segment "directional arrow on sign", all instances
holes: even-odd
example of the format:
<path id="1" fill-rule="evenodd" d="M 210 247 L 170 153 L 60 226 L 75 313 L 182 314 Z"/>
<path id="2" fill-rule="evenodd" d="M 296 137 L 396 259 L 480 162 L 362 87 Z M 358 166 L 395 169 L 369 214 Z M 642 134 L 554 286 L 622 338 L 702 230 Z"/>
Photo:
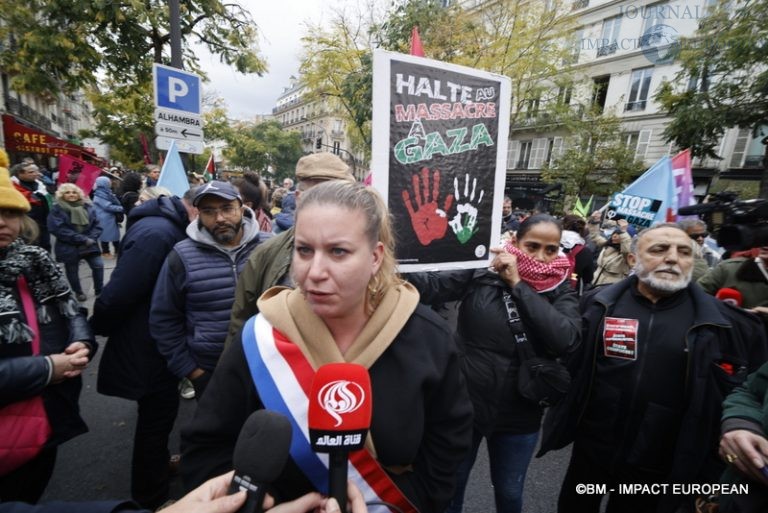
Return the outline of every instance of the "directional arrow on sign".
<path id="1" fill-rule="evenodd" d="M 183 129 L 182 131 L 181 129 L 181 134 L 186 138 L 202 139 L 202 134 L 195 133 L 190 131 L 187 129 Z"/>
<path id="2" fill-rule="evenodd" d="M 159 136 L 175 139 L 182 141 L 199 142 L 203 142 L 203 133 L 200 129 L 195 130 L 180 126 L 164 123 L 156 123 L 155 128 L 155 133 Z"/>

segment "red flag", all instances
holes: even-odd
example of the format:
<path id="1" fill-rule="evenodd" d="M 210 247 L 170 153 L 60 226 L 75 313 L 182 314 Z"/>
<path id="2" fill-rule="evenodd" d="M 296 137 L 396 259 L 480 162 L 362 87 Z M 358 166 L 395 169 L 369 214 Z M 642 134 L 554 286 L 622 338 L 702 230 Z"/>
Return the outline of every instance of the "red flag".
<path id="1" fill-rule="evenodd" d="M 144 133 L 139 133 L 139 137 L 143 152 L 145 164 L 152 164 L 152 161 L 149 152 L 147 139 Z"/>
<path id="2" fill-rule="evenodd" d="M 58 183 L 74 183 L 83 190 L 86 195 L 90 194 L 96 180 L 101 174 L 101 168 L 97 166 L 71 156 L 72 155 L 59 155 L 59 168 Z"/>
<path id="3" fill-rule="evenodd" d="M 425 55 L 424 51 L 417 26 L 414 26 L 412 30 L 410 46 L 410 54 L 412 55 L 424 57 Z"/>

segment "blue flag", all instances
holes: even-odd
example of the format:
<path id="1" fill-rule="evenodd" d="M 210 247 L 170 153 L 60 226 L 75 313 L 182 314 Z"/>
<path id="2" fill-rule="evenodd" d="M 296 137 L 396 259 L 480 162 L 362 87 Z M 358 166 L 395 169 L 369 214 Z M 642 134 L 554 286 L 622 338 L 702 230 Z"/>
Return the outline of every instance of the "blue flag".
<path id="1" fill-rule="evenodd" d="M 670 157 L 663 157 L 637 179 L 619 193 L 614 194 L 612 199 L 607 208 L 606 215 L 607 219 L 626 219 L 629 223 L 642 228 L 669 221 L 674 221 L 676 209 L 676 193 L 671 161 Z"/>
<path id="2" fill-rule="evenodd" d="M 175 145 L 175 141 L 172 140 L 160 173 L 157 185 L 162 186 L 170 190 L 173 195 L 180 197 L 189 189 L 189 182 L 178 151 Z"/>

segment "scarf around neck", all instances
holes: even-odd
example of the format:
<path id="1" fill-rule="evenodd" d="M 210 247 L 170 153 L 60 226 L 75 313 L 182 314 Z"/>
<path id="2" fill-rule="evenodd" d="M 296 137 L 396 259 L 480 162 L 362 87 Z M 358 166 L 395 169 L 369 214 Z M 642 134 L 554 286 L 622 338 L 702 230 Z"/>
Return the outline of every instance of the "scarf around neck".
<path id="1" fill-rule="evenodd" d="M 567 257 L 561 254 L 556 257 L 552 262 L 546 264 L 538 261 L 532 258 L 515 246 L 510 242 L 505 243 L 504 248 L 507 252 L 516 256 L 518 270 L 521 280 L 525 282 L 540 293 L 549 291 L 554 289 L 562 283 L 569 277 L 570 271 L 570 263 Z"/>
<path id="2" fill-rule="evenodd" d="M 89 216 L 82 200 L 78 200 L 74 202 L 71 202 L 61 199 L 56 202 L 63 211 L 69 215 L 71 224 L 80 232 L 84 231 L 89 223 Z"/>
<path id="3" fill-rule="evenodd" d="M 297 345 L 315 368 L 328 363 L 343 362 L 358 363 L 368 369 L 394 340 L 418 305 L 419 294 L 411 284 L 404 282 L 389 289 L 371 316 L 360 334 L 344 355 L 342 355 L 325 323 L 312 310 L 299 290 L 282 287 L 274 287 L 266 291 L 258 300 L 258 309 L 272 325 Z"/>
<path id="4" fill-rule="evenodd" d="M 61 312 L 69 318 L 77 314 L 77 305 L 70 293 L 70 288 L 62 272 L 45 250 L 39 247 L 26 244 L 19 238 L 0 251 L 0 344 L 31 343 L 33 336 L 31 328 L 23 321 L 22 308 L 16 292 L 18 279 L 22 274 L 26 279 L 30 291 L 38 308 L 37 313 L 39 323 L 50 323 L 50 316 L 47 310 L 52 304 L 58 304 Z"/>

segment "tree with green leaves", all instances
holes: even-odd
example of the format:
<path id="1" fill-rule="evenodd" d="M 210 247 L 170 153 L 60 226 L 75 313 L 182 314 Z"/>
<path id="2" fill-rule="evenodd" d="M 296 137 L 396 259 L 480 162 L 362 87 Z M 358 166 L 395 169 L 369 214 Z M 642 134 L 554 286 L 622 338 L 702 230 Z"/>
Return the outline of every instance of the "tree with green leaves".
<path id="1" fill-rule="evenodd" d="M 596 108 L 583 115 L 562 113 L 560 118 L 570 136 L 566 138 L 565 150 L 559 155 L 553 156 L 553 162 L 542 169 L 541 178 L 545 183 L 561 184 L 565 203 L 562 209 L 567 212 L 578 197 L 587 195 L 608 196 L 619 190 L 644 170 L 644 162 L 635 159 L 635 149 L 626 146 L 626 135 L 621 132 L 621 119 L 613 114 L 603 114 Z"/>
<path id="2" fill-rule="evenodd" d="M 14 90 L 52 100 L 59 95 L 82 89 L 89 91 L 89 98 L 94 106 L 95 129 L 90 134 L 111 145 L 114 158 L 133 165 L 143 159 L 138 136 L 141 132 L 153 139 L 151 76 L 153 62 L 169 64 L 170 39 L 167 1 L 161 0 L 134 1 L 124 0 L 31 0 L 24 2 L 0 0 L 0 40 L 9 42 L 0 47 L 0 67 Z M 190 43 L 201 45 L 241 73 L 264 73 L 267 65 L 257 50 L 258 29 L 250 14 L 240 5 L 219 0 L 201 0 L 197 2 L 181 2 L 180 24 L 183 41 L 183 61 L 185 68 L 205 76 Z"/>
<path id="3" fill-rule="evenodd" d="M 10 42 L 0 47 L 0 67 L 10 78 L 10 86 L 17 91 L 51 97 L 97 84 L 99 73 L 119 84 L 138 83 L 151 80 L 151 63 L 168 63 L 170 39 L 167 1 L 159 0 L 136 1 L 120 0 L 105 2 L 98 0 L 0 0 L 0 40 Z M 219 0 L 202 0 L 197 2 L 181 2 L 181 32 L 184 42 L 183 59 L 186 69 L 203 74 L 190 43 L 199 44 L 241 73 L 263 73 L 267 66 L 258 53 L 257 27 L 249 13 L 240 5 Z"/>
<path id="4" fill-rule="evenodd" d="M 722 158 L 715 152 L 726 130 L 735 126 L 757 130 L 762 125 L 768 124 L 768 37 L 768 2 L 761 0 L 722 2 L 700 22 L 699 28 L 692 38 L 682 38 L 679 58 L 681 69 L 672 82 L 664 83 L 656 98 L 673 119 L 665 131 L 665 136 L 682 148 L 691 148 L 693 157 Z M 760 193 L 761 197 L 768 198 L 768 166 L 764 157 Z"/>
<path id="5" fill-rule="evenodd" d="M 334 98 L 340 103 L 342 116 L 346 119 L 351 139 L 357 142 L 359 149 L 370 151 L 370 133 L 372 81 L 372 52 L 375 47 L 408 54 L 412 28 L 418 26 L 427 57 L 504 74 L 513 78 L 513 100 L 520 108 L 513 109 L 513 117 L 522 110 L 522 106 L 543 91 L 542 78 L 560 75 L 563 61 L 573 50 L 563 43 L 574 21 L 560 0 L 549 2 L 527 2 L 523 0 L 503 0 L 485 3 L 482 8 L 464 9 L 457 3 L 444 7 L 437 0 L 414 0 L 397 4 L 391 9 L 382 11 L 367 7 L 368 16 L 336 12 L 329 28 L 311 26 L 307 35 L 303 39 L 305 55 L 301 69 L 303 83 L 309 91 L 308 99 Z"/>
<path id="6" fill-rule="evenodd" d="M 296 164 L 303 154 L 300 136 L 297 132 L 291 132 L 283 131 L 280 123 L 276 121 L 269 121 L 257 124 L 241 123 L 234 127 L 227 139 L 228 145 L 224 150 L 224 154 L 233 166 L 256 171 L 267 177 L 267 171 L 271 169 L 274 178 L 281 182 L 284 177 L 293 177 Z"/>

